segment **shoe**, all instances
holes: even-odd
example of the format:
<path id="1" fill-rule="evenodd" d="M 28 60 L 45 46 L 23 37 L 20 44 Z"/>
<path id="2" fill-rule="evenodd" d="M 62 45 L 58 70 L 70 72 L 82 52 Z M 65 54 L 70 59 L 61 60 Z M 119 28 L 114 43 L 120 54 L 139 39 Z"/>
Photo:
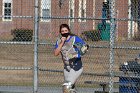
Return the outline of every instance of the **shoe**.
<path id="1" fill-rule="evenodd" d="M 70 93 L 77 93 L 77 90 L 75 89 L 70 89 Z"/>

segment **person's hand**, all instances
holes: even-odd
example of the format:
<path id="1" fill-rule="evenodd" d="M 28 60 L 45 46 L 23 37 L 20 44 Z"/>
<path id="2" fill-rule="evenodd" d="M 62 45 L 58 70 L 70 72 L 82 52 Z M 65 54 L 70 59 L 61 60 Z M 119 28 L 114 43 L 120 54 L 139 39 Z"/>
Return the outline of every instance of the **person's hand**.
<path id="1" fill-rule="evenodd" d="M 64 43 L 66 39 L 66 37 L 61 37 L 61 42 L 63 42 Z"/>
<path id="2" fill-rule="evenodd" d="M 61 39 L 60 43 L 59 43 L 57 48 L 55 50 L 54 55 L 57 56 L 58 56 L 61 51 L 62 48 L 66 39 L 66 37 L 61 37 Z"/>

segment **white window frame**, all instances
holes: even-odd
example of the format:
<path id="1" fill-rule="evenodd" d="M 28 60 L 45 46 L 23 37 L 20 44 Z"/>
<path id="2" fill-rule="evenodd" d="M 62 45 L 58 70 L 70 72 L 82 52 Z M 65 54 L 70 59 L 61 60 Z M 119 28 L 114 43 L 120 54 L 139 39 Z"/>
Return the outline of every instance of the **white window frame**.
<path id="1" fill-rule="evenodd" d="M 12 0 L 3 0 L 2 11 L 3 14 L 1 15 L 3 15 L 2 20 L 3 21 L 12 21 L 12 10 L 13 6 L 12 8 L 13 5 Z M 9 16 L 5 16 L 5 3 L 11 3 L 11 7 L 9 7 L 11 11 L 11 14 Z M 5 17 L 10 17 L 10 19 L 6 19 Z"/>
<path id="2" fill-rule="evenodd" d="M 93 0 L 93 18 L 95 18 L 95 0 Z M 93 20 L 93 29 L 95 29 L 95 20 Z"/>
<path id="3" fill-rule="evenodd" d="M 43 9 L 49 10 L 49 14 L 50 12 L 49 16 L 51 16 L 51 0 L 41 0 L 41 14 L 40 14 L 42 18 L 41 17 L 41 22 L 50 22 L 51 20 L 52 19 L 43 18 Z"/>
<path id="4" fill-rule="evenodd" d="M 83 2 L 82 4 L 82 0 L 79 0 L 79 18 L 85 17 L 83 18 L 86 18 L 86 0 L 83 0 Z M 80 19 L 77 21 L 82 22 L 86 22 L 86 19 Z M 82 10 L 84 10 L 84 13 L 82 17 L 82 15 Z"/>
<path id="5" fill-rule="evenodd" d="M 74 15 L 75 11 L 74 8 L 75 10 L 75 0 L 69 0 L 69 17 L 75 18 L 74 17 L 75 13 Z M 73 22 L 74 22 L 74 19 L 71 19 L 68 21 Z M 72 11 L 71 12 L 71 10 L 72 10 Z"/>

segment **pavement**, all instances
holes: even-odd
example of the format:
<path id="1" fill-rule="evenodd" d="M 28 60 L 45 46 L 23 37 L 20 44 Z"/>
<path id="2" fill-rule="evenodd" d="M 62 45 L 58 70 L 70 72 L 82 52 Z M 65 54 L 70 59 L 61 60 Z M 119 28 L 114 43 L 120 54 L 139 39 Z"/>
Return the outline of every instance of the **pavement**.
<path id="1" fill-rule="evenodd" d="M 33 93 L 33 87 L 25 86 L 0 86 L 0 93 Z M 62 93 L 62 88 L 60 87 L 40 87 L 39 86 L 38 91 L 37 93 Z M 92 88 L 77 88 L 78 92 L 79 93 L 94 93 L 94 89 Z"/>
<path id="2" fill-rule="evenodd" d="M 29 86 L 0 86 L 0 93 L 33 93 L 33 87 Z M 44 87 L 39 87 L 37 93 L 62 93 L 62 87 L 53 87 L 48 86 Z M 95 88 L 97 89 L 91 88 L 82 87 L 84 88 L 79 87 L 81 88 L 78 87 L 77 89 L 78 93 L 95 93 L 95 91 L 102 91 L 102 88 Z M 120 91 L 117 89 L 115 89 L 115 91 Z"/>

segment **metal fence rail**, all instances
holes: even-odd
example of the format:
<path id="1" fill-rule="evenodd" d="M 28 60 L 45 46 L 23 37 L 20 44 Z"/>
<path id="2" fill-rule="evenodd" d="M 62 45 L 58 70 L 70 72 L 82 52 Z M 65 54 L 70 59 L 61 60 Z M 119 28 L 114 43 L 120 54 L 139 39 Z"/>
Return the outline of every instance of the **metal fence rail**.
<path id="1" fill-rule="evenodd" d="M 0 16 L 1 21 L 0 22 L 0 75 L 0 92 L 7 92 L 8 89 L 11 92 L 44 93 L 55 93 L 62 92 L 63 74 L 63 64 L 60 56 L 56 57 L 53 54 L 54 47 L 56 40 L 59 35 L 59 25 L 63 23 L 69 24 L 72 32 L 73 33 L 79 36 L 87 42 L 90 46 L 89 50 L 86 55 L 82 58 L 83 60 L 84 71 L 77 83 L 78 93 L 95 93 L 99 92 L 116 93 L 138 93 L 140 90 L 139 68 L 140 64 L 140 21 L 139 17 L 140 13 L 140 1 L 138 0 L 74 0 L 1 0 L 0 3 L 1 7 Z"/>

